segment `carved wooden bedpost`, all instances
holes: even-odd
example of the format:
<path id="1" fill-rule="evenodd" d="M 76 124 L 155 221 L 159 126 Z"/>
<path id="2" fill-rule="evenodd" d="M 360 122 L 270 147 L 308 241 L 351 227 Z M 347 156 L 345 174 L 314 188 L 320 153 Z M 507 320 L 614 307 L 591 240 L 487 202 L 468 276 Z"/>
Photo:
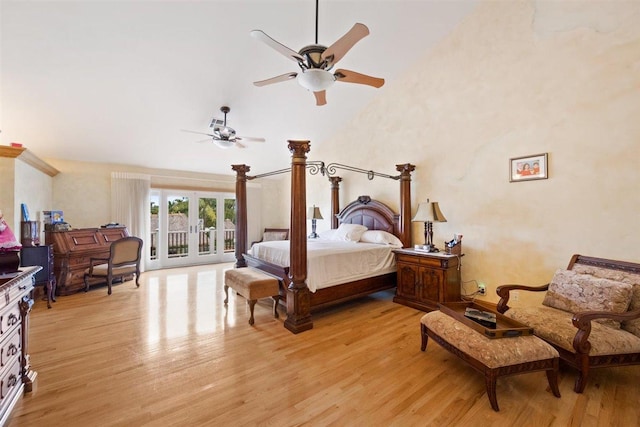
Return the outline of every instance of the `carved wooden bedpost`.
<path id="1" fill-rule="evenodd" d="M 339 184 L 342 180 L 342 178 L 337 176 L 328 177 L 331 184 L 331 229 L 337 229 L 339 225 L 337 215 L 340 210 L 339 195 Z"/>
<path id="2" fill-rule="evenodd" d="M 405 164 L 396 165 L 396 170 L 400 172 L 400 216 L 401 220 L 400 225 L 400 232 L 402 236 L 402 240 L 404 247 L 412 247 L 411 219 L 412 215 L 411 208 L 411 191 L 410 187 L 411 181 L 411 172 L 415 170 L 415 165 L 407 163 Z"/>
<path id="3" fill-rule="evenodd" d="M 306 225 L 306 154 L 310 149 L 310 142 L 303 140 L 299 141 L 289 140 L 288 148 L 292 154 L 291 175 L 290 261 L 289 278 L 291 282 L 287 290 L 287 318 L 284 323 L 285 327 L 293 333 L 298 333 L 313 328 L 310 310 L 310 294 L 306 283 L 307 273 L 307 248 Z"/>
<path id="4" fill-rule="evenodd" d="M 236 268 L 246 267 L 246 262 L 243 255 L 246 251 L 247 239 L 247 199 L 246 184 L 247 178 L 246 173 L 250 171 L 250 167 L 243 164 L 232 165 L 232 170 L 236 171 L 237 175 L 236 180 L 236 226 L 235 235 L 236 239 L 235 246 Z"/>

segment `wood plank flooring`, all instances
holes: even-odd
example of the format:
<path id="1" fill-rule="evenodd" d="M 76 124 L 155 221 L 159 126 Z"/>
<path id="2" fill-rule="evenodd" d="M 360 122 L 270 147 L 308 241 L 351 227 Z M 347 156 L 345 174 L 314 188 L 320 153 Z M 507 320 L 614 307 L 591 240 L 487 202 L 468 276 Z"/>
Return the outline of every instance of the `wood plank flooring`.
<path id="1" fill-rule="evenodd" d="M 248 306 L 242 297 L 231 294 L 229 308 L 224 308 L 223 273 L 231 263 L 143 273 L 139 290 L 132 282 L 116 285 L 110 297 L 104 287 L 61 298 L 48 311 L 45 301 L 37 301 L 31 316 L 31 364 L 38 373 L 36 390 L 18 402 L 7 426 L 300 426 L 634 426 L 640 418 L 640 366 L 595 371 L 583 395 L 573 393 L 574 371 L 562 368 L 559 380 L 562 398 L 553 398 L 543 372 L 498 379 L 497 394 L 501 412 L 493 412 L 487 399 L 483 376 L 431 341 L 425 353 L 420 351 L 419 319 L 424 313 L 392 302 L 392 292 L 384 292 L 313 315 L 314 329 L 294 336 L 283 327 L 284 311 L 279 320 L 272 317 L 268 298 L 255 305 L 255 326 L 248 326 Z"/>

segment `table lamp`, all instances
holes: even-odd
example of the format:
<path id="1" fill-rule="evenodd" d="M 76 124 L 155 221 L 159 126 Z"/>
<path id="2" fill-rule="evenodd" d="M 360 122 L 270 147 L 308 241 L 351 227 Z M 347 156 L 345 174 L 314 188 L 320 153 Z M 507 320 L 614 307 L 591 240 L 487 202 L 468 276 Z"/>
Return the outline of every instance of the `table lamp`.
<path id="1" fill-rule="evenodd" d="M 436 250 L 433 244 L 433 237 L 432 222 L 445 222 L 447 221 L 439 207 L 438 202 L 429 202 L 428 199 L 426 203 L 419 203 L 418 210 L 412 220 L 414 222 L 424 222 L 424 228 L 425 244 L 423 249 L 429 252 L 435 252 Z"/>
<path id="2" fill-rule="evenodd" d="M 317 233 L 316 232 L 316 220 L 321 219 L 319 220 L 323 219 L 319 208 L 314 205 L 308 209 L 307 218 L 307 219 L 311 219 L 312 223 L 312 233 L 307 237 L 310 238 L 317 238 L 319 237 Z"/>

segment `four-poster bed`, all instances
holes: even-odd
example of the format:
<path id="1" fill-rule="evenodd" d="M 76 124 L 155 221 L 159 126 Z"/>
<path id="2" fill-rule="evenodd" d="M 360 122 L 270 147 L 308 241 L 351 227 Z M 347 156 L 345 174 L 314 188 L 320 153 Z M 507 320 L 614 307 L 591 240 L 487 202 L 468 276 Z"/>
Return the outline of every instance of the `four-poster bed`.
<path id="1" fill-rule="evenodd" d="M 289 149 L 292 154 L 291 173 L 291 208 L 289 248 L 290 262 L 285 266 L 267 262 L 247 253 L 246 181 L 289 171 L 288 169 L 255 176 L 248 176 L 251 167 L 244 165 L 233 165 L 232 169 L 237 172 L 236 187 L 237 222 L 236 227 L 236 267 L 254 267 L 279 278 L 282 286 L 281 295 L 286 301 L 287 313 L 285 327 L 295 334 L 313 328 L 310 311 L 348 300 L 395 287 L 396 273 L 387 271 L 380 275 L 355 280 L 310 292 L 307 282 L 306 189 L 306 170 L 310 167 L 312 175 L 318 172 L 329 175 L 331 186 L 331 226 L 334 230 L 341 224 L 362 224 L 369 230 L 380 230 L 396 235 L 403 247 L 411 247 L 411 199 L 410 192 L 411 172 L 415 169 L 414 165 L 408 164 L 396 165 L 396 170 L 401 173 L 396 176 L 385 175 L 333 163 L 326 168 L 322 163 L 306 161 L 306 154 L 309 150 L 309 141 L 289 141 Z M 400 181 L 400 214 L 396 214 L 386 205 L 367 196 L 362 196 L 350 203 L 343 210 L 339 209 L 339 183 L 342 179 L 334 175 L 336 169 L 344 169 L 368 174 L 369 179 L 379 176 Z"/>

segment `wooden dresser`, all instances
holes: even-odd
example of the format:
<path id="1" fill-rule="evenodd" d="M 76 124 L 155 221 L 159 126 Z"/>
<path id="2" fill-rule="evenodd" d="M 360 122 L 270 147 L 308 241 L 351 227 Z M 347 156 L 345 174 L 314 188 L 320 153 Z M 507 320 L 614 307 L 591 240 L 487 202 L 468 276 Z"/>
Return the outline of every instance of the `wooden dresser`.
<path id="1" fill-rule="evenodd" d="M 32 296 L 34 285 L 34 276 L 42 267 L 21 267 L 19 272 L 0 275 L 0 293 L 3 297 L 0 301 L 0 426 L 4 425 L 11 411 L 24 392 L 32 392 L 37 373 L 31 370 L 28 344 L 29 314 L 34 302 Z"/>
<path id="2" fill-rule="evenodd" d="M 54 271 L 56 279 L 56 295 L 69 295 L 84 289 L 84 283 L 83 279 L 84 271 L 90 264 L 90 258 L 108 258 L 111 242 L 130 235 L 125 227 L 115 227 L 113 228 L 94 228 L 76 229 L 65 231 L 45 231 L 45 243 L 53 245 L 54 261 Z"/>
<path id="3" fill-rule="evenodd" d="M 438 310 L 438 303 L 461 301 L 461 286 L 460 255 L 455 255 L 443 253 L 431 253 L 418 251 L 411 249 L 399 249 L 394 251 L 396 255 L 397 271 L 397 288 L 394 302 L 409 306 L 424 311 Z"/>

